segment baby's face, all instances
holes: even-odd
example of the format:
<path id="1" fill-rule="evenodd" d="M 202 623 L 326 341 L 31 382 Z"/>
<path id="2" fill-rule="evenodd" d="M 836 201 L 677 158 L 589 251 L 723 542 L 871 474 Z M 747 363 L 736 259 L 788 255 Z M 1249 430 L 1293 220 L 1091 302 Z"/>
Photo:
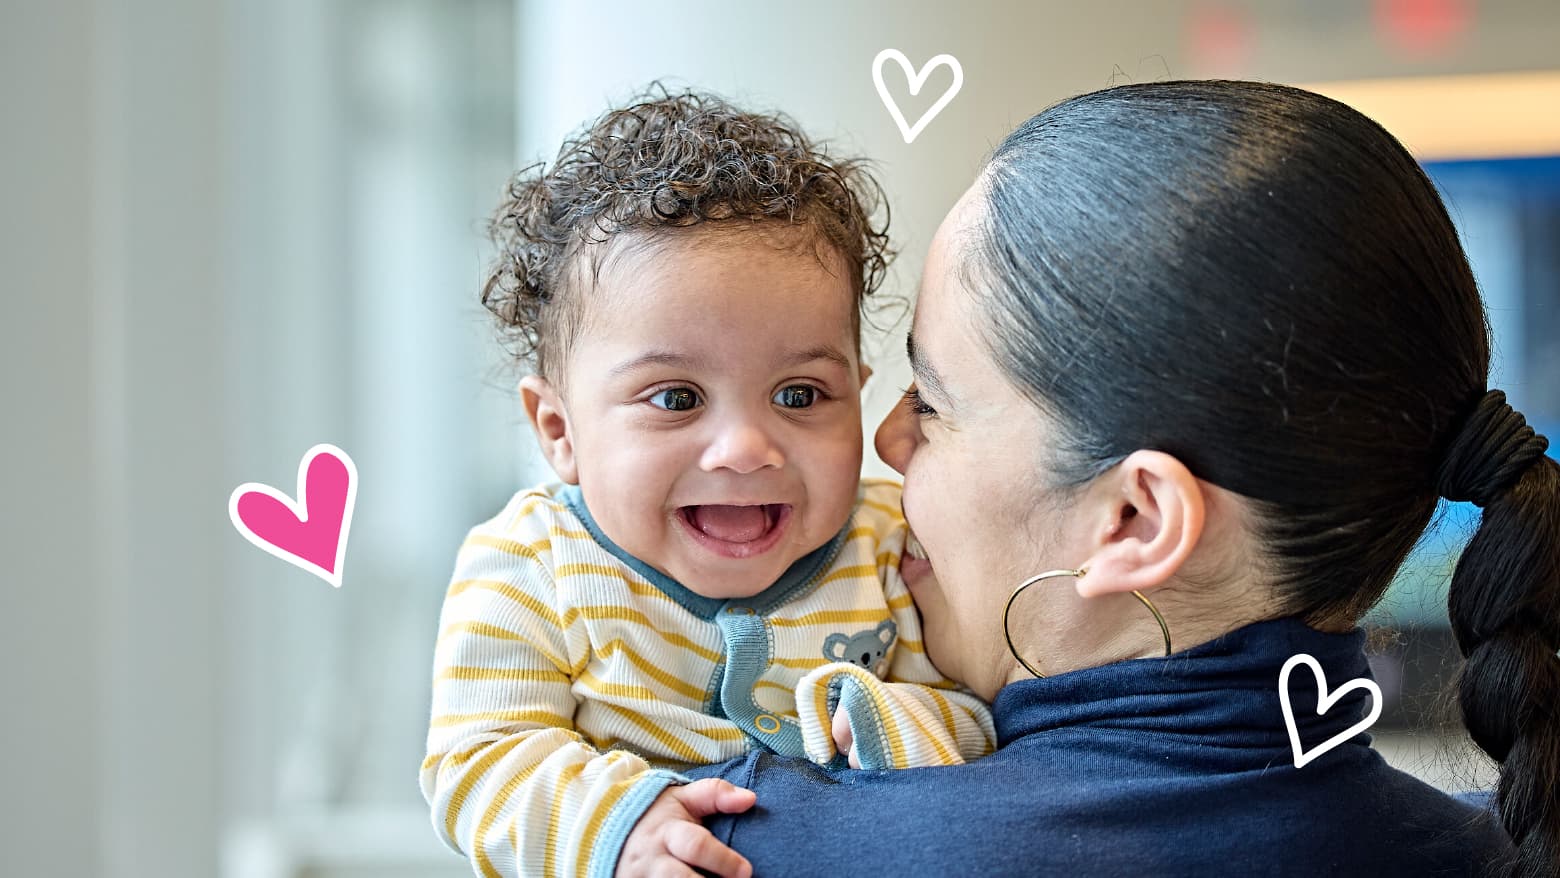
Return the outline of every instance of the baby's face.
<path id="1" fill-rule="evenodd" d="M 810 245 L 749 234 L 692 230 L 612 252 L 584 303 L 584 321 L 568 356 L 564 407 L 574 467 L 587 505 L 606 535 L 626 550 L 702 596 L 725 599 L 752 596 L 774 582 L 793 562 L 828 541 L 844 524 L 854 505 L 862 454 L 860 395 L 863 378 L 853 324 L 853 294 L 843 260 L 829 250 L 826 268 Z"/>

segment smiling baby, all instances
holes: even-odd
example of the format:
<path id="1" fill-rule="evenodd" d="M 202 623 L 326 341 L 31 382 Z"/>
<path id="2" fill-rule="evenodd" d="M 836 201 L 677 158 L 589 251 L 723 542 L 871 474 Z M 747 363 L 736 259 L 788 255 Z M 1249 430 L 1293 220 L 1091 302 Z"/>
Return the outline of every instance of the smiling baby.
<path id="1" fill-rule="evenodd" d="M 541 449 L 560 481 L 519 492 L 496 517 L 474 528 L 460 550 L 441 616 L 423 791 L 441 835 L 483 875 L 604 874 L 666 856 L 716 872 L 735 855 L 702 832 L 701 814 L 747 807 L 752 795 L 716 780 L 690 784 L 677 769 L 734 759 L 755 747 L 841 766 L 831 727 L 847 718 L 855 763 L 874 768 L 953 764 L 991 752 L 995 737 L 985 704 L 950 684 L 925 657 L 916 610 L 897 572 L 907 536 L 896 483 L 861 479 L 861 304 L 883 276 L 888 240 L 870 218 L 876 186 L 857 163 L 831 160 L 781 117 L 745 113 L 710 95 L 661 93 L 607 114 L 564 146 L 554 164 L 517 175 L 493 224 L 501 255 L 482 296 L 533 370 L 520 383 L 521 398 Z"/>

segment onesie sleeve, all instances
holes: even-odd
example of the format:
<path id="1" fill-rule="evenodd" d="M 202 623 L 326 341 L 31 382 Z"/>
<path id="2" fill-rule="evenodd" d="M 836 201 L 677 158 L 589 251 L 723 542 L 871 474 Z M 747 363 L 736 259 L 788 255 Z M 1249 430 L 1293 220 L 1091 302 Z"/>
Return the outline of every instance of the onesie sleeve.
<path id="1" fill-rule="evenodd" d="M 994 752 L 996 736 L 988 706 L 973 695 L 958 689 L 950 681 L 909 682 L 896 675 L 897 659 L 884 680 L 852 662 L 829 663 L 806 674 L 797 686 L 797 707 L 808 758 L 822 765 L 830 764 L 838 754 L 832 738 L 832 718 L 837 710 L 847 711 L 862 769 L 890 769 L 961 764 Z M 920 661 L 930 667 L 922 653 Z"/>
<path id="2" fill-rule="evenodd" d="M 993 753 L 997 737 L 987 704 L 943 676 L 926 656 L 919 616 L 898 569 L 903 543 L 903 533 L 885 543 L 886 550 L 878 556 L 878 572 L 897 635 L 890 649 L 888 666 L 882 679 L 855 663 L 835 662 L 812 670 L 799 681 L 796 692 L 798 714 L 808 758 L 827 766 L 838 754 L 830 731 L 835 710 L 847 710 L 862 768 L 890 769 L 960 764 Z"/>
<path id="3" fill-rule="evenodd" d="M 520 496 L 503 515 L 473 530 L 462 545 L 443 606 L 434 662 L 433 703 L 420 785 L 440 839 L 468 858 L 475 874 L 483 876 L 611 876 L 629 830 L 664 788 L 686 780 L 676 773 L 652 768 L 643 758 L 621 751 L 600 752 L 574 727 L 575 699 L 571 684 L 586 654 L 580 621 L 556 607 L 545 496 Z"/>

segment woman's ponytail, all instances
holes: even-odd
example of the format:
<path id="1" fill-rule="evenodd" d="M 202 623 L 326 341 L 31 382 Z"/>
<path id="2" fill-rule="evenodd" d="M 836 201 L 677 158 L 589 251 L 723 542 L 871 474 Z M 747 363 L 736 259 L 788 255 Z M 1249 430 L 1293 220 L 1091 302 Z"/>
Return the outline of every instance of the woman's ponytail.
<path id="1" fill-rule="evenodd" d="M 1549 443 L 1530 428 L 1499 391 L 1490 391 L 1478 403 L 1448 447 L 1437 477 L 1441 494 L 1452 500 L 1470 500 L 1483 507 L 1483 519 L 1454 570 L 1449 597 L 1450 620 L 1460 649 L 1467 661 L 1458 684 L 1464 724 L 1477 744 L 1502 765 L 1495 805 L 1516 846 L 1516 858 L 1505 873 L 1513 878 L 1555 878 L 1560 875 L 1560 655 L 1560 465 L 1543 455 Z"/>

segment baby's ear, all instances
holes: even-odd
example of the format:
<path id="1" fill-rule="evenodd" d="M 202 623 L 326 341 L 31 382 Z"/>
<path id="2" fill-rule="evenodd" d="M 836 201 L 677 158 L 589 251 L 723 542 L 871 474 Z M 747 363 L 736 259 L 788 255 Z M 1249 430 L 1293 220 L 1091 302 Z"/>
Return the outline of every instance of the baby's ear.
<path id="1" fill-rule="evenodd" d="M 568 416 L 561 396 L 551 382 L 537 375 L 528 375 L 518 384 L 521 400 L 539 443 L 541 451 L 561 480 L 569 484 L 578 484 L 578 474 Z"/>

